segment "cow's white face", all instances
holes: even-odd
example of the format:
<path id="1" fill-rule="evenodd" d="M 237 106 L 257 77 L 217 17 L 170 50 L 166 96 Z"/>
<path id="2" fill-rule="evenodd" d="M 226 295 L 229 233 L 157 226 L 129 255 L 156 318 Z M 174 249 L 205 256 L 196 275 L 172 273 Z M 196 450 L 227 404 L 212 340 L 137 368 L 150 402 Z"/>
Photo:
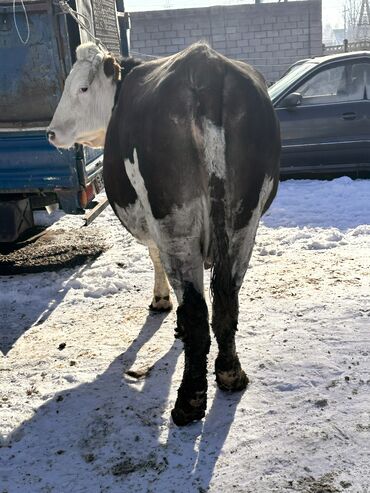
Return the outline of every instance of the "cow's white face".
<path id="1" fill-rule="evenodd" d="M 86 43 L 76 48 L 77 60 L 67 78 L 62 96 L 49 127 L 47 133 L 50 143 L 58 147 L 69 148 L 78 143 L 93 147 L 104 147 L 105 137 L 113 106 L 117 80 L 119 79 L 119 66 L 112 56 L 104 52 L 93 43 Z"/>

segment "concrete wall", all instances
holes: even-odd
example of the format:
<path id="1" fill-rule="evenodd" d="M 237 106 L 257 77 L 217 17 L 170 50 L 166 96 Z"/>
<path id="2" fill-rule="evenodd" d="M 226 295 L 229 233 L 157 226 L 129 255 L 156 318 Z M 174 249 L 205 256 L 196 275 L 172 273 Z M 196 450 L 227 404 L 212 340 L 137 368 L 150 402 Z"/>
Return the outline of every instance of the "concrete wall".
<path id="1" fill-rule="evenodd" d="M 247 61 L 261 71 L 270 82 L 279 78 L 288 66 L 299 59 L 322 54 L 322 27 L 321 0 L 307 0 L 276 3 L 251 4 L 231 6 L 219 6 L 206 8 L 169 10 L 132 13 L 131 48 L 133 56 L 138 56 L 137 52 L 153 56 L 162 56 L 176 53 L 195 41 L 206 40 L 214 48 L 227 56 Z"/>

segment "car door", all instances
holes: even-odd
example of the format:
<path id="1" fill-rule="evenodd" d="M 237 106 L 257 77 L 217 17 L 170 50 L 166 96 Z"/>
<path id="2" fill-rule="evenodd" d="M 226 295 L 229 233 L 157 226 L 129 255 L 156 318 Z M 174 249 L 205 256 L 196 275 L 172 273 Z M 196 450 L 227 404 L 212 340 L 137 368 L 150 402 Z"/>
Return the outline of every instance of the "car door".
<path id="1" fill-rule="evenodd" d="M 312 72 L 303 80 L 292 87 L 290 91 L 301 95 L 300 104 L 292 107 L 285 107 L 285 98 L 278 104 L 276 109 L 281 123 L 282 144 L 283 148 L 282 157 L 282 168 L 292 167 L 296 171 L 320 170 L 324 167 L 329 170 L 343 170 L 355 165 L 369 161 L 370 129 L 370 101 L 368 100 L 370 79 L 368 75 L 370 71 L 370 59 L 357 59 L 343 61 L 324 66 Z"/>

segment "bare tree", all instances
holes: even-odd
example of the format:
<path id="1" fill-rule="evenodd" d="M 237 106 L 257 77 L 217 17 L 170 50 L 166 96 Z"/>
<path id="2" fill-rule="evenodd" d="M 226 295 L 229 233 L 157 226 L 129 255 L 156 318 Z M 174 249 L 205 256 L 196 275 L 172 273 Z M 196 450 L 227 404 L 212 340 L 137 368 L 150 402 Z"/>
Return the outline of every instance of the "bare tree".
<path id="1" fill-rule="evenodd" d="M 346 0 L 344 10 L 344 19 L 345 37 L 351 42 L 358 40 L 358 24 L 361 10 L 362 0 Z"/>

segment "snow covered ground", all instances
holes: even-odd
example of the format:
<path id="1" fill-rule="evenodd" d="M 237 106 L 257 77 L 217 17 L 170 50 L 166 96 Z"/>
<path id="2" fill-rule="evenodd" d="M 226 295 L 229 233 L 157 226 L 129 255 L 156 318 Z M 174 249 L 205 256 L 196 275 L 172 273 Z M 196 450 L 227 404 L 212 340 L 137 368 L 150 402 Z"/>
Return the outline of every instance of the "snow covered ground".
<path id="1" fill-rule="evenodd" d="M 12 338 L 13 347 L 0 358 L 0 430 L 4 440 L 0 449 L 0 493 L 41 493 L 70 491 L 74 493 L 224 492 L 255 493 L 281 492 L 330 493 L 341 492 L 370 493 L 370 181 L 342 178 L 332 181 L 288 181 L 281 184 L 278 196 L 260 227 L 251 264 L 240 295 L 240 319 L 237 344 L 241 362 L 252 383 L 244 393 L 229 395 L 217 390 L 212 372 L 217 347 L 213 340 L 209 361 L 209 404 L 205 420 L 181 429 L 174 426 L 169 416 L 182 375 L 183 360 L 180 341 L 174 341 L 175 314 L 151 315 L 147 308 L 152 296 L 152 268 L 145 250 L 126 233 L 108 209 L 93 224 L 111 247 L 93 262 L 78 268 L 48 273 L 0 277 L 0 328 Z M 66 216 L 58 219 L 53 228 L 79 228 L 82 220 Z"/>

